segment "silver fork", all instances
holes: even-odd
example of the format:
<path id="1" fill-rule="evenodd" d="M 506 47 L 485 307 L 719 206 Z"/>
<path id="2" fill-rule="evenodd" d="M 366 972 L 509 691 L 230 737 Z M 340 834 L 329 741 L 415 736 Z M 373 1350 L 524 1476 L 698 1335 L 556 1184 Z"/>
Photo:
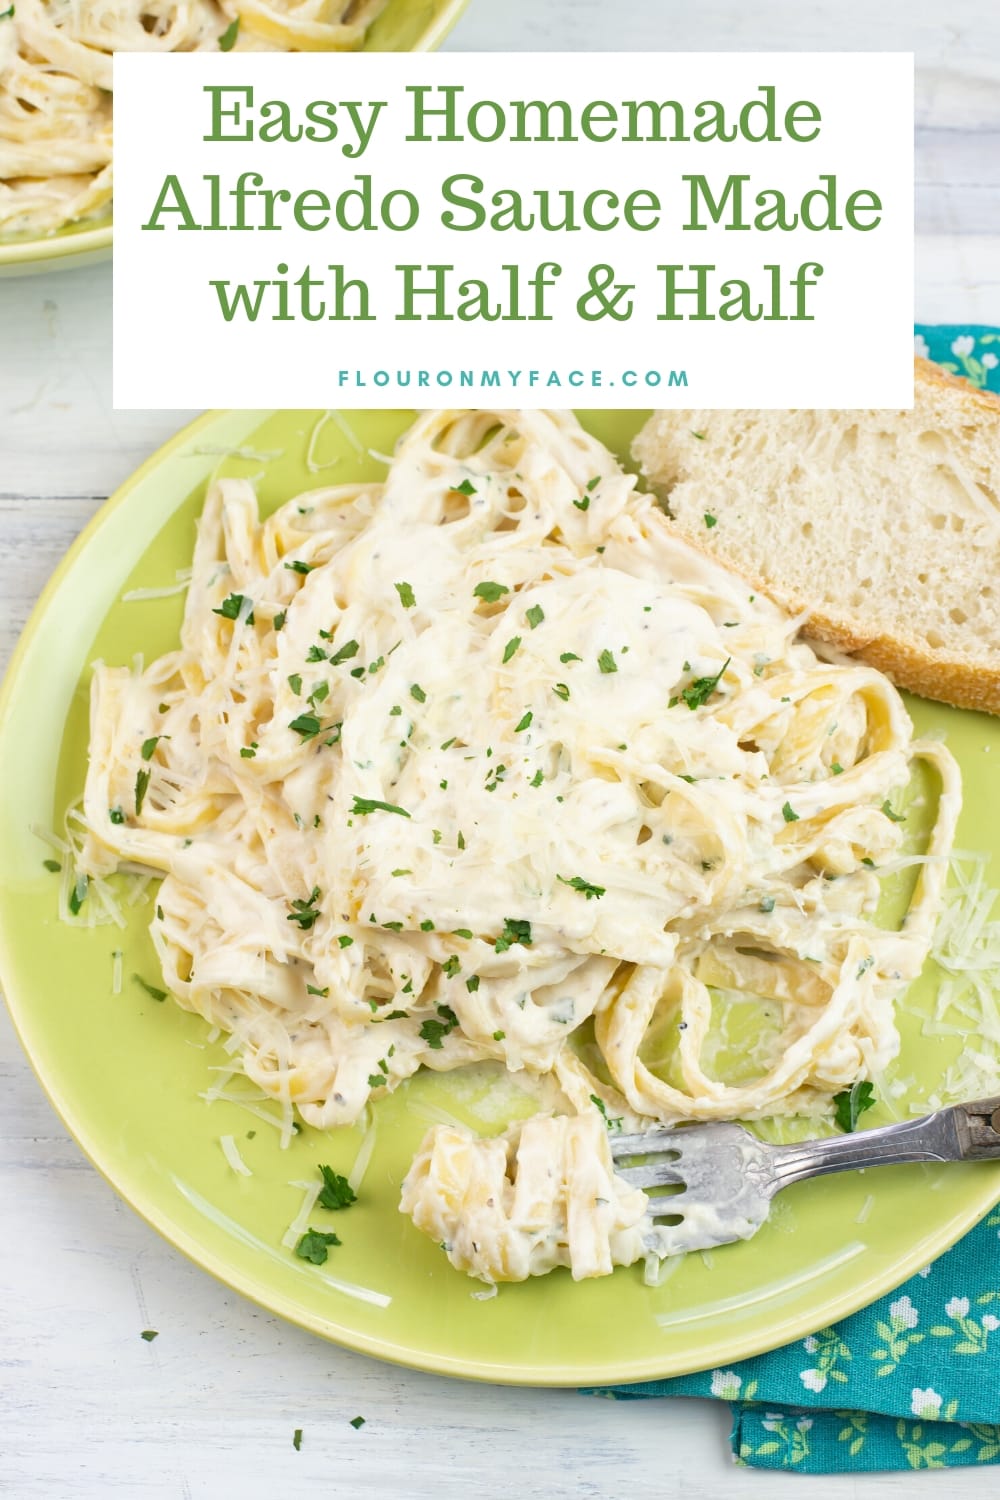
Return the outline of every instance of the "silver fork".
<path id="1" fill-rule="evenodd" d="M 649 1196 L 658 1253 L 673 1254 L 712 1247 L 751 1237 L 767 1219 L 772 1198 L 788 1185 L 821 1174 L 902 1163 L 1000 1159 L 1000 1095 L 989 1099 L 943 1108 L 923 1118 L 850 1134 L 780 1146 L 763 1143 L 738 1124 L 724 1123 L 658 1129 L 645 1134 L 611 1136 L 610 1144 L 617 1174 L 631 1185 L 647 1191 L 675 1187 L 681 1191 Z"/>

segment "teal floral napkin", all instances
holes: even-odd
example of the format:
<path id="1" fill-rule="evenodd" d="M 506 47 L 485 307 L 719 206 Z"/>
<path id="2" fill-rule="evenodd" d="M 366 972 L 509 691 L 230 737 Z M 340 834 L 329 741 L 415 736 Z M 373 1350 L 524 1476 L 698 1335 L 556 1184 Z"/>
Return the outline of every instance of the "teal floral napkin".
<path id="1" fill-rule="evenodd" d="M 955 1465 L 1000 1463 L 1000 1211 L 996 1209 L 942 1257 L 896 1291 L 832 1327 L 821 1329 L 800 1342 L 733 1365 L 689 1376 L 591 1391 L 617 1399 L 686 1395 L 719 1398 L 733 1403 L 732 1447 L 735 1461 L 762 1468 L 825 1472 L 942 1468 Z M 977 326 L 917 326 L 915 351 L 982 388 L 1000 390 L 1000 330 Z"/>
<path id="2" fill-rule="evenodd" d="M 953 325 L 916 325 L 914 345 L 916 353 L 939 364 L 950 373 L 964 377 L 977 387 L 1000 391 L 1000 329 L 978 325 L 957 326 Z"/>

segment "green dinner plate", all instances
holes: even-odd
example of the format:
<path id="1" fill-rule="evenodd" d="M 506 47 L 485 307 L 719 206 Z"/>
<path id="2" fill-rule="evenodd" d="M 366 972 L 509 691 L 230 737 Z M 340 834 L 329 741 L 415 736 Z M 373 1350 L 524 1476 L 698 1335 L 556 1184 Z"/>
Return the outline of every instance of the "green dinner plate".
<path id="1" fill-rule="evenodd" d="M 96 220 L 68 226 L 48 236 L 23 236 L 0 240 L 0 276 L 30 274 L 86 265 L 108 258 L 112 248 L 112 219 L 109 211 Z M 454 26 L 470 0 L 390 0 L 385 10 L 370 27 L 361 50 L 376 52 L 419 52 L 435 50 Z"/>
<path id="2" fill-rule="evenodd" d="M 865 1304 L 914 1273 L 977 1221 L 1000 1195 L 1000 1163 L 904 1167 L 816 1180 L 789 1190 L 754 1241 L 683 1259 L 660 1287 L 645 1287 L 640 1266 L 576 1285 L 564 1270 L 524 1284 L 503 1286 L 490 1301 L 396 1210 L 401 1179 L 430 1120 L 442 1110 L 483 1130 L 501 1127 L 510 1109 L 528 1114 L 532 1106 L 487 1069 L 419 1075 L 373 1107 L 378 1137 L 357 1205 L 346 1212 L 313 1214 L 315 1228 L 335 1228 L 343 1241 L 321 1268 L 298 1259 L 281 1242 L 320 1161 L 348 1172 L 363 1138 L 359 1128 L 323 1133 L 306 1128 L 282 1151 L 276 1131 L 235 1104 L 202 1100 L 227 1056 L 200 1019 L 150 997 L 132 976 L 159 984 L 145 901 L 129 910 L 127 927 L 70 928 L 56 920 L 58 877 L 42 868 L 47 849 L 32 827 L 53 827 L 82 788 L 85 770 L 89 663 L 97 656 L 118 664 L 143 651 L 147 659 L 175 645 L 182 607 L 178 597 L 123 603 L 125 590 L 169 584 L 191 558 L 195 522 L 210 475 L 219 472 L 255 479 L 265 510 L 316 484 L 382 477 L 381 461 L 413 413 L 351 411 L 315 430 L 319 412 L 210 413 L 174 438 L 108 502 L 70 551 L 43 594 L 15 655 L 0 702 L 0 959 L 9 1006 L 21 1041 L 52 1103 L 91 1160 L 131 1205 L 167 1239 L 231 1287 L 324 1337 L 386 1359 L 455 1375 L 510 1382 L 561 1385 L 633 1380 L 720 1366 L 800 1337 Z M 944 736 L 961 760 L 967 793 L 958 846 L 991 852 L 1000 847 L 1000 806 L 990 787 L 1000 755 L 1000 720 L 912 701 L 919 730 Z M 927 1098 L 966 1039 L 959 1034 L 929 1038 L 908 1008 L 903 1014 L 897 1111 Z M 643 413 L 581 413 L 587 427 L 624 457 Z M 219 1143 L 232 1134 L 253 1176 L 236 1175 Z M 112 994 L 113 949 L 124 950 L 123 992 Z M 935 978 L 928 973 L 915 990 L 933 994 Z M 878 1109 L 865 1122 L 890 1118 Z"/>

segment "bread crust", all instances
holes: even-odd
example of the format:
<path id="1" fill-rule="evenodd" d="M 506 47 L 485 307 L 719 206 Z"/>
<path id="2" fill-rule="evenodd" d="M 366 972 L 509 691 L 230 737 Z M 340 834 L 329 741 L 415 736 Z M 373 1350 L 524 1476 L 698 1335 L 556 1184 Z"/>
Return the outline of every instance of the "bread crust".
<path id="1" fill-rule="evenodd" d="M 931 361 L 914 356 L 914 370 L 915 382 L 945 387 L 955 391 L 965 404 L 980 408 L 992 416 L 1000 418 L 1000 395 L 974 386 L 964 377 L 952 375 Z"/>
<path id="2" fill-rule="evenodd" d="M 792 614 L 809 613 L 804 633 L 830 644 L 885 673 L 898 686 L 923 697 L 964 708 L 1000 715 L 1000 659 L 986 664 L 973 658 L 972 653 L 958 654 L 931 647 L 917 636 L 867 632 L 861 619 L 849 613 L 837 616 L 815 608 L 812 601 L 782 586 L 781 580 L 767 576 L 740 560 L 724 557 L 712 544 L 712 533 L 693 532 L 680 521 L 665 515 L 664 524 L 681 534 L 699 553 L 739 574 L 756 591 L 766 595 Z M 983 415 L 1000 422 L 1000 395 L 976 388 L 963 378 L 950 375 L 932 362 L 914 357 L 914 382 L 949 390 L 967 411 L 972 421 Z"/>

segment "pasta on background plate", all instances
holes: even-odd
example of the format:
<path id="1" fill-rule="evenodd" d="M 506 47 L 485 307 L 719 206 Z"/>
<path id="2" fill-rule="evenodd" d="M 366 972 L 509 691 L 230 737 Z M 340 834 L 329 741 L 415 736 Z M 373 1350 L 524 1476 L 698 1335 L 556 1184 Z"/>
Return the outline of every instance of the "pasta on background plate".
<path id="1" fill-rule="evenodd" d="M 387 0 L 16 0 L 9 10 L 0 11 L 0 235 L 47 234 L 73 223 L 93 219 L 109 208 L 112 196 L 112 54 L 117 51 L 174 52 L 247 50 L 336 51 L 359 48 L 367 29 Z"/>
<path id="2" fill-rule="evenodd" d="M 297 495 L 262 522 L 250 483 L 225 479 L 211 486 L 199 526 L 180 647 L 139 670 L 98 664 L 94 672 L 83 869 L 97 877 L 122 869 L 162 874 L 151 931 L 167 986 L 179 1002 L 230 1034 L 245 1073 L 320 1130 L 348 1124 L 422 1066 L 442 1071 L 489 1059 L 547 1087 L 546 1109 L 492 1142 L 444 1125 L 431 1130 L 403 1187 L 403 1206 L 460 1267 L 488 1280 L 517 1279 L 564 1263 L 582 1277 L 670 1249 L 645 1197 L 614 1176 L 608 1126 L 830 1113 L 834 1094 L 883 1070 L 899 1048 L 893 1003 L 924 965 L 959 807 L 958 769 L 939 742 L 916 742 L 899 694 L 875 669 L 821 660 L 799 637 L 800 624 L 676 537 L 658 505 L 568 413 L 439 410 L 421 415 L 401 440 L 383 484 L 346 484 Z M 900 797 L 920 759 L 941 781 L 935 823 L 901 930 L 878 927 L 879 873 L 901 851 Z M 767 1017 L 746 1080 L 724 1083 L 712 1061 L 713 1021 L 751 997 Z"/>

